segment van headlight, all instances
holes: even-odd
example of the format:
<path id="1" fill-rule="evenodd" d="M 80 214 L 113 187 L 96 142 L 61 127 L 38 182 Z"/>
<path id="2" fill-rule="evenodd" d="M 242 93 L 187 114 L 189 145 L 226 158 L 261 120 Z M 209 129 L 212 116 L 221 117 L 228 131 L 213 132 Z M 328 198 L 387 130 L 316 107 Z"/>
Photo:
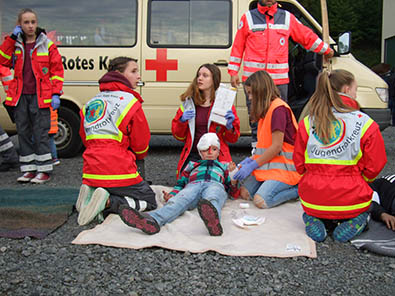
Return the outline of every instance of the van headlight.
<path id="1" fill-rule="evenodd" d="M 389 97 L 388 88 L 376 88 L 376 92 L 381 100 L 385 103 L 389 103 L 388 102 Z"/>

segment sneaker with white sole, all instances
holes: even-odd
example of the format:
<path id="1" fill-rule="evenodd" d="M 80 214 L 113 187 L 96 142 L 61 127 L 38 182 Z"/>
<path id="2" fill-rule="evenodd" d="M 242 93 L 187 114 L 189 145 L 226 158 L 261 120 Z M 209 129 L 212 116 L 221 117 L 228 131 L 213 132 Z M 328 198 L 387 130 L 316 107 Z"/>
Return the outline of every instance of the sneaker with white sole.
<path id="1" fill-rule="evenodd" d="M 85 184 L 82 184 L 80 188 L 79 195 L 76 204 L 76 208 L 77 212 L 80 212 L 82 208 L 83 207 L 89 203 L 92 197 L 92 195 L 95 190 L 95 188 L 93 187 L 91 187 Z"/>
<path id="2" fill-rule="evenodd" d="M 78 218 L 78 224 L 81 225 L 86 225 L 89 223 L 105 209 L 107 201 L 108 201 L 110 195 L 108 191 L 107 191 L 103 188 L 99 187 L 94 191 L 90 200 L 86 205 L 82 207 L 79 213 Z"/>
<path id="3" fill-rule="evenodd" d="M 47 173 L 41 172 L 37 174 L 34 178 L 30 180 L 31 183 L 38 184 L 42 184 L 50 180 L 50 175 Z"/>
<path id="4" fill-rule="evenodd" d="M 22 183 L 26 183 L 31 181 L 32 179 L 36 177 L 36 172 L 25 172 L 21 177 L 17 178 L 17 181 Z"/>

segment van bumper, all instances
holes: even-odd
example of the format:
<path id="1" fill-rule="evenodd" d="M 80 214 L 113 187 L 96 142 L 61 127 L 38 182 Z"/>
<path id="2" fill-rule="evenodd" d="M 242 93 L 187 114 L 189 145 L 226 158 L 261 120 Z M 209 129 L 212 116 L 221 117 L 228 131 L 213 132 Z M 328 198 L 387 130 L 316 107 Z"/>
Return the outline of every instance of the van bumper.
<path id="1" fill-rule="evenodd" d="M 371 117 L 379 126 L 381 131 L 382 131 L 390 125 L 391 121 L 391 113 L 390 109 L 387 108 L 383 109 L 379 109 L 367 108 L 365 109 L 361 109 L 361 111 L 365 113 Z"/>

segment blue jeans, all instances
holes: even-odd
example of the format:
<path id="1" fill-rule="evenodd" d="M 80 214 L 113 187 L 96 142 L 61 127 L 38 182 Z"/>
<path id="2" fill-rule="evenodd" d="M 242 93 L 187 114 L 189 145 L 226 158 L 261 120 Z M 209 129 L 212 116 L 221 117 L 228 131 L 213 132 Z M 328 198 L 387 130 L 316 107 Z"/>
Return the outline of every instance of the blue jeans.
<path id="1" fill-rule="evenodd" d="M 298 197 L 298 185 L 289 185 L 279 181 L 271 180 L 261 181 L 257 181 L 253 175 L 250 175 L 244 182 L 244 186 L 248 191 L 252 198 L 256 193 L 263 198 L 268 208 L 274 207 L 287 201 Z"/>
<path id="2" fill-rule="evenodd" d="M 149 212 L 149 214 L 157 221 L 160 226 L 173 221 L 187 210 L 191 210 L 196 208 L 200 199 L 205 199 L 211 202 L 216 209 L 220 218 L 221 210 L 226 200 L 228 195 L 222 184 L 212 181 L 197 181 L 199 182 L 189 183 L 175 196 L 170 199 L 162 208 Z"/>

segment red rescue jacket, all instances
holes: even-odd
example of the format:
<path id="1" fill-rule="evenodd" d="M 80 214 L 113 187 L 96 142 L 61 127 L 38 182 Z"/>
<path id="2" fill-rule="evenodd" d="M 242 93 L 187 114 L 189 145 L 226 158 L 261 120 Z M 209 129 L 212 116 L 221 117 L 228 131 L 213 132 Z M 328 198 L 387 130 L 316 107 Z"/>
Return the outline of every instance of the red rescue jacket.
<path id="1" fill-rule="evenodd" d="M 86 149 L 83 155 L 83 183 L 95 187 L 121 187 L 133 185 L 139 183 L 143 180 L 137 170 L 136 159 L 143 159 L 148 153 L 150 134 L 149 126 L 142 108 L 140 95 L 125 84 L 123 75 L 116 72 L 109 72 L 99 80 L 101 92 L 93 98 L 82 108 L 80 113 L 81 119 L 80 134 Z"/>
<path id="2" fill-rule="evenodd" d="M 5 67 L 0 65 L 0 81 L 1 81 L 4 88 L 5 92 L 7 92 L 10 84 L 13 78 L 13 76 L 9 68 Z M 1 102 L 1 97 L 0 100 Z"/>
<path id="3" fill-rule="evenodd" d="M 181 104 L 175 116 L 172 121 L 172 133 L 174 138 L 185 143 L 177 166 L 177 179 L 179 178 L 181 171 L 180 171 L 191 152 L 194 139 L 195 129 L 195 120 L 193 119 L 185 122 L 181 122 L 180 119 L 182 117 L 184 110 L 195 110 L 195 105 L 192 98 L 189 98 Z M 233 122 L 233 129 L 229 130 L 224 126 L 209 120 L 208 125 L 208 132 L 216 133 L 220 141 L 220 153 L 218 159 L 221 162 L 228 162 L 232 161 L 229 149 L 228 143 L 236 143 L 240 136 L 240 121 L 237 115 L 235 107 L 232 105 L 232 109 L 235 119 Z M 210 108 L 210 113 L 213 105 L 213 103 Z"/>
<path id="4" fill-rule="evenodd" d="M 240 68 L 242 59 L 244 59 L 244 72 L 241 79 L 244 81 L 253 73 L 260 70 L 265 70 L 270 74 L 276 85 L 285 84 L 289 83 L 288 71 L 289 73 L 288 56 L 289 52 L 288 47 L 288 41 L 290 37 L 296 42 L 300 44 L 308 50 L 327 55 L 330 51 L 329 45 L 325 43 L 309 28 L 300 23 L 293 14 L 285 10 L 278 8 L 276 4 L 270 7 L 265 7 L 258 4 L 258 8 L 246 12 L 241 18 L 232 48 L 228 68 L 228 73 L 232 76 L 237 75 Z"/>
<path id="5" fill-rule="evenodd" d="M 334 126 L 330 143 L 325 145 L 315 136 L 314 129 L 308 116 L 299 123 L 299 128 L 296 138 L 293 159 L 297 170 L 302 176 L 298 186 L 298 191 L 304 211 L 309 215 L 325 219 L 347 219 L 355 217 L 369 209 L 373 192 L 367 182 L 373 181 L 383 168 L 387 160 L 384 142 L 378 126 L 370 117 L 359 111 L 346 113 L 333 112 L 338 120 Z"/>
<path id="6" fill-rule="evenodd" d="M 43 30 L 39 28 L 39 33 L 36 40 L 35 46 L 31 54 L 32 68 L 36 81 L 38 104 L 39 108 L 46 108 L 50 107 L 53 93 L 61 96 L 64 78 L 64 71 L 61 57 L 55 44 L 49 40 Z M 8 35 L 0 47 L 0 64 L 10 68 L 14 67 L 14 78 L 9 87 L 6 100 L 6 105 L 12 106 L 16 106 L 22 93 L 23 85 L 23 73 L 24 55 L 25 55 L 22 37 L 19 34 L 16 40 Z"/>

